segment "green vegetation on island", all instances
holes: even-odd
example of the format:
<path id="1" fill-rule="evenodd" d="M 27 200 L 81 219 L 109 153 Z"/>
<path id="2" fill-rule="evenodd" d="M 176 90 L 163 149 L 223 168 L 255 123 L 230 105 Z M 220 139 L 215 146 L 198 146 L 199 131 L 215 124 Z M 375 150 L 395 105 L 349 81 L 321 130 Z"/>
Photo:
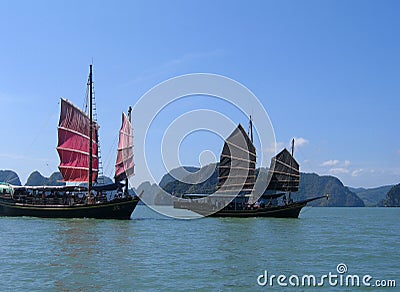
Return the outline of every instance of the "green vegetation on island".
<path id="1" fill-rule="evenodd" d="M 300 185 L 299 190 L 295 195 L 300 199 L 304 199 L 318 195 L 329 195 L 329 200 L 321 200 L 312 202 L 308 205 L 313 206 L 345 207 L 364 207 L 365 205 L 362 199 L 359 198 L 354 192 L 350 191 L 348 187 L 344 186 L 342 182 L 338 178 L 331 176 L 320 176 L 316 174 L 304 173 L 300 173 Z"/>
<path id="2" fill-rule="evenodd" d="M 380 204 L 380 202 L 384 200 L 385 199 L 388 192 L 393 186 L 394 185 L 386 185 L 388 186 L 384 186 L 372 188 L 354 188 L 348 187 L 350 191 L 351 191 L 357 195 L 358 197 L 362 199 L 367 207 L 374 207 Z"/>

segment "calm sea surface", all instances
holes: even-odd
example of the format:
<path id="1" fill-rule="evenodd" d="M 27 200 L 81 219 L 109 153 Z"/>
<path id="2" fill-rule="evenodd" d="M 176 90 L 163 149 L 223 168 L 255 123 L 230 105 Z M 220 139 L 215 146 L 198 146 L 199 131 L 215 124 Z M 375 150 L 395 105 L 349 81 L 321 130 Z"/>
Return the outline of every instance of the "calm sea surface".
<path id="1" fill-rule="evenodd" d="M 337 269 L 338 264 L 345 264 L 348 270 L 341 275 L 370 275 L 374 278 L 368 282 L 373 286 L 376 280 L 396 280 L 398 290 L 400 285 L 400 208 L 305 208 L 298 219 L 252 218 L 248 219 L 234 218 L 207 218 L 192 220 L 169 219 L 153 212 L 145 206 L 138 206 L 132 216 L 133 220 L 127 221 L 82 219 L 49 219 L 0 217 L 0 286 L 2 291 L 28 290 L 55 291 L 82 290 L 86 291 L 111 290 L 115 291 L 148 290 L 172 291 L 193 289 L 206 291 L 231 290 L 243 291 L 283 289 L 276 281 L 263 287 L 257 285 L 257 278 L 267 270 L 269 275 L 285 275 L 288 286 L 282 290 L 291 289 L 288 278 L 292 275 L 300 276 L 314 274 L 319 282 L 321 276 L 330 273 L 339 276 Z M 359 287 L 331 286 L 325 278 L 324 287 L 312 288 L 339 291 L 356 290 L 376 291 L 377 287 L 371 288 Z M 307 290 L 304 286 L 290 290 Z"/>

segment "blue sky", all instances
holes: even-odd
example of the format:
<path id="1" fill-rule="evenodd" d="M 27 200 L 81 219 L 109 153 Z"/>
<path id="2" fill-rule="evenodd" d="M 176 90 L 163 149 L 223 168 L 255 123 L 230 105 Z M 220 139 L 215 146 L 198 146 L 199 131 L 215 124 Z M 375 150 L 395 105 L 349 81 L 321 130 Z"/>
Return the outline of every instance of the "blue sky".
<path id="1" fill-rule="evenodd" d="M 400 142 L 398 114 L 400 106 L 400 2 L 396 1 L 337 1 L 65 1 L 0 1 L 0 99 L 2 112 L 0 120 L 3 130 L 3 141 L 0 145 L 0 169 L 13 169 L 19 174 L 23 183 L 32 171 L 38 170 L 46 176 L 57 170 L 58 158 L 55 148 L 57 141 L 56 132 L 59 110 L 59 97 L 68 98 L 80 107 L 83 103 L 89 65 L 93 59 L 95 88 L 100 129 L 101 148 L 106 175 L 111 175 L 121 111 L 132 105 L 151 88 L 164 80 L 184 74 L 201 72 L 219 74 L 236 80 L 251 90 L 259 99 L 269 114 L 279 147 L 286 147 L 292 137 L 299 137 L 295 155 L 303 171 L 338 176 L 345 185 L 369 187 L 400 182 Z M 218 158 L 222 141 L 208 133 L 198 133 L 198 137 L 194 134 L 181 144 L 182 163 L 197 165 L 202 149 L 211 149 Z M 197 107 L 222 108 L 219 104 L 194 98 L 174 104 L 158 119 L 158 134 L 162 134 L 172 116 Z M 228 109 L 225 113 L 238 123 L 246 124 L 245 116 Z M 155 163 L 155 176 L 159 179 L 164 170 Z M 160 147 L 155 143 L 148 149 L 158 156 Z M 136 183 L 141 181 L 141 170 L 136 168 Z M 135 125 L 141 123 L 133 117 Z"/>

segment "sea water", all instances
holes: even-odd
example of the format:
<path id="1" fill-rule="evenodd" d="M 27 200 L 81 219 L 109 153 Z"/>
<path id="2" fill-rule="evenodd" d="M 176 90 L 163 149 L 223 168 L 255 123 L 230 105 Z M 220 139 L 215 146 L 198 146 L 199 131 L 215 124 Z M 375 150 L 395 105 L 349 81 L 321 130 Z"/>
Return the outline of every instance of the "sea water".
<path id="1" fill-rule="evenodd" d="M 376 291 L 381 283 L 392 286 L 395 281 L 397 287 L 383 289 L 388 291 L 400 288 L 400 230 L 399 226 L 400 208 L 304 208 L 299 219 L 256 218 L 207 218 L 192 220 L 171 219 L 157 214 L 141 204 L 135 210 L 130 221 L 83 219 L 53 219 L 0 217 L 0 286 L 2 291 L 28 291 L 32 290 L 49 291 L 155 291 L 201 290 L 206 291 L 235 290 L 240 291 L 297 290 L 306 290 L 311 287 L 315 290 L 335 290 L 340 291 L 359 290 Z M 364 276 L 372 276 L 366 283 L 362 283 Z M 355 282 L 357 276 L 360 283 Z"/>

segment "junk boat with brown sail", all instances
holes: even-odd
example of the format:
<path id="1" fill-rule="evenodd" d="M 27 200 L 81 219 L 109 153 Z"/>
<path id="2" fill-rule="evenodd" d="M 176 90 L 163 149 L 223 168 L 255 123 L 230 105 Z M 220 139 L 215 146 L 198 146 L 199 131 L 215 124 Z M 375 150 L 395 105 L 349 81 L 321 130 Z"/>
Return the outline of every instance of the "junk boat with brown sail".
<path id="1" fill-rule="evenodd" d="M 122 114 L 122 125 L 120 130 L 115 175 L 115 183 L 107 185 L 95 185 L 99 172 L 98 137 L 98 125 L 93 119 L 93 99 L 92 64 L 90 70 L 88 84 L 88 92 L 89 114 L 86 114 L 67 100 L 61 98 L 61 109 L 58 127 L 58 144 L 57 149 L 60 159 L 59 169 L 65 182 L 81 183 L 86 182 L 88 186 L 15 186 L 4 183 L 0 185 L 0 215 L 7 216 L 28 216 L 52 218 L 87 218 L 110 219 L 130 219 L 131 215 L 140 199 L 135 195 L 131 196 L 128 191 L 128 177 L 134 173 L 133 150 L 133 141 L 132 126 L 130 120 L 131 109 L 128 115 Z"/>
<path id="2" fill-rule="evenodd" d="M 292 154 L 286 148 L 271 159 L 271 164 L 268 173 L 264 174 L 260 171 L 259 175 L 263 175 L 264 186 L 261 187 L 262 195 L 256 195 L 260 188 L 260 184 L 255 185 L 256 171 L 256 149 L 253 144 L 252 121 L 250 117 L 250 137 L 240 124 L 225 141 L 219 163 L 217 191 L 211 195 L 184 195 L 183 198 L 175 199 L 174 208 L 188 209 L 204 216 L 225 217 L 265 217 L 298 218 L 301 209 L 309 203 L 328 196 L 320 196 L 297 201 L 292 200 L 292 192 L 297 192 L 299 188 L 300 177 L 299 164 L 293 157 L 294 145 L 294 139 L 292 143 Z M 269 182 L 265 188 L 265 181 Z"/>

